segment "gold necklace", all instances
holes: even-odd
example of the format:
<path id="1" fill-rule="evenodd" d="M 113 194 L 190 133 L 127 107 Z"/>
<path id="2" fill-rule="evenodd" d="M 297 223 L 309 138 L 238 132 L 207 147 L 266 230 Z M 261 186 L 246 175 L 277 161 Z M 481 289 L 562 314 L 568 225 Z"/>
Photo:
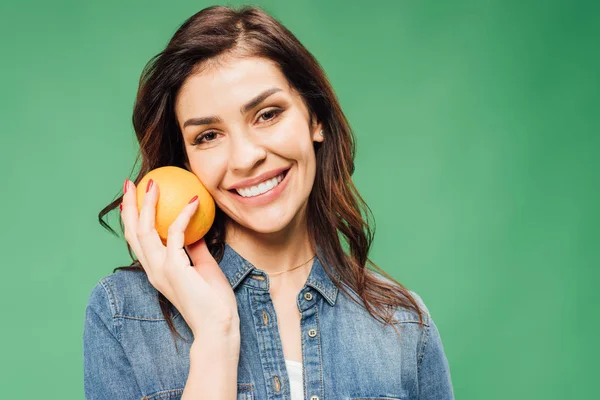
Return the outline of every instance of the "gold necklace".
<path id="1" fill-rule="evenodd" d="M 275 273 L 266 273 L 270 276 L 268 277 L 271 277 L 285 273 L 296 269 L 299 268 L 307 263 L 313 259 L 316 255 L 315 253 L 310 259 L 299 265 L 290 269 Z"/>

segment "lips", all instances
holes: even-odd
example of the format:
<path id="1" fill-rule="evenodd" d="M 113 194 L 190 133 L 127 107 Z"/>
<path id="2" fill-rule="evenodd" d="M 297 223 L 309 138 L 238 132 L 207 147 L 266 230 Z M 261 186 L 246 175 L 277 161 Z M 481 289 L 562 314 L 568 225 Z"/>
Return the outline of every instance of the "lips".
<path id="1" fill-rule="evenodd" d="M 293 178 L 287 175 L 291 175 L 291 166 L 289 169 L 282 171 L 283 177 L 279 184 L 266 192 L 259 194 L 255 196 L 245 197 L 240 194 L 234 189 L 229 191 L 235 199 L 235 200 L 248 207 L 260 207 L 268 204 L 276 200 L 286 189 L 289 183 L 288 181 Z"/>
<path id="2" fill-rule="evenodd" d="M 233 193 L 237 193 L 236 189 L 247 188 L 253 187 L 258 185 L 282 174 L 284 179 L 291 167 L 284 168 L 280 168 L 260 175 L 256 178 L 251 179 L 243 181 L 237 184 L 231 186 L 228 190 Z"/>
<path id="3" fill-rule="evenodd" d="M 233 189 L 245 188 L 257 185 L 264 181 L 277 176 L 281 174 L 285 170 L 291 168 L 286 166 L 287 167 L 282 167 L 278 168 L 262 173 L 257 176 L 253 178 L 247 179 L 240 181 L 226 189 L 230 190 Z"/>

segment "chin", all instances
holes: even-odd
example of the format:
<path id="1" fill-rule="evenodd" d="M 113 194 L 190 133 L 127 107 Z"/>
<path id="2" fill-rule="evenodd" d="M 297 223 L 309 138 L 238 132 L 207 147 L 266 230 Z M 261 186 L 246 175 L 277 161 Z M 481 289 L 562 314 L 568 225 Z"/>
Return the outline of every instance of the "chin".
<path id="1" fill-rule="evenodd" d="M 243 226 L 248 229 L 260 233 L 267 234 L 280 232 L 284 230 L 289 225 L 291 221 L 291 217 L 287 215 L 280 215 L 282 214 L 272 215 L 267 214 L 265 215 L 261 215 L 260 214 L 247 219 L 243 219 Z"/>
<path id="2" fill-rule="evenodd" d="M 229 214 L 230 219 L 236 224 L 247 230 L 262 234 L 271 234 L 281 232 L 290 226 L 295 224 L 295 220 L 302 207 L 290 206 L 289 204 L 282 207 L 277 207 L 258 209 L 253 212 L 247 213 L 236 213 L 235 217 Z"/>

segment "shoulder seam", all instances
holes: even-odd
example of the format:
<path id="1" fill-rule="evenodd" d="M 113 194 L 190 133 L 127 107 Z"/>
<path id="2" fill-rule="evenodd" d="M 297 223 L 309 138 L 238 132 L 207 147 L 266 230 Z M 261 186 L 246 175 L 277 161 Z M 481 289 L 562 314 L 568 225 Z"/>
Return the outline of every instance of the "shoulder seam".
<path id="1" fill-rule="evenodd" d="M 421 365 L 425 350 L 425 348 L 428 343 L 430 327 L 428 323 L 424 330 L 423 328 L 422 339 L 422 343 L 420 347 L 419 353 L 417 361 L 417 380 L 420 381 L 420 376 L 421 370 L 420 372 Z M 420 392 L 420 387 L 419 390 Z"/>
<path id="2" fill-rule="evenodd" d="M 99 282 L 100 284 L 103 288 L 106 294 L 109 301 L 110 310 L 112 315 L 111 315 L 113 319 L 118 313 L 118 302 L 116 297 L 108 281 L 107 277 L 103 277 Z"/>
<path id="3" fill-rule="evenodd" d="M 108 301 L 112 319 L 115 326 L 115 332 L 119 333 L 123 319 L 127 319 L 149 321 L 166 321 L 165 317 L 156 317 L 137 314 L 125 309 L 130 308 L 128 304 L 126 308 L 125 300 L 123 296 L 119 296 L 122 292 L 119 279 L 115 274 L 124 273 L 132 273 L 142 275 L 142 272 L 134 271 L 119 271 L 102 278 L 99 282 L 100 286 L 104 289 Z M 171 305 L 171 319 L 174 320 L 180 316 L 181 314 L 174 305 Z M 148 286 L 153 293 L 160 294 L 148 281 Z M 152 301 L 159 305 L 157 296 L 152 296 Z"/>

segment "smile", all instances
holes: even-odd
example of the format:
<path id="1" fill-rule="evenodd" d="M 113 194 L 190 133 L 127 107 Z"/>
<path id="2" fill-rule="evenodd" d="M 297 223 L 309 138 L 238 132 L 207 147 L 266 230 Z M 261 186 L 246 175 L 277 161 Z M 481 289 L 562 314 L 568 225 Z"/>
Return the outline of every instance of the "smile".
<path id="1" fill-rule="evenodd" d="M 259 184 L 254 186 L 243 188 L 235 189 L 239 195 L 246 198 L 250 197 L 254 197 L 268 192 L 276 187 L 284 178 L 287 171 L 284 172 L 275 177 L 262 182 Z"/>
<path id="2" fill-rule="evenodd" d="M 245 205 L 253 207 L 266 205 L 272 202 L 280 196 L 284 191 L 290 180 L 290 175 L 291 168 L 284 171 L 277 176 L 268 179 L 256 185 L 240 188 L 230 189 L 229 192 L 232 193 L 235 199 Z"/>

